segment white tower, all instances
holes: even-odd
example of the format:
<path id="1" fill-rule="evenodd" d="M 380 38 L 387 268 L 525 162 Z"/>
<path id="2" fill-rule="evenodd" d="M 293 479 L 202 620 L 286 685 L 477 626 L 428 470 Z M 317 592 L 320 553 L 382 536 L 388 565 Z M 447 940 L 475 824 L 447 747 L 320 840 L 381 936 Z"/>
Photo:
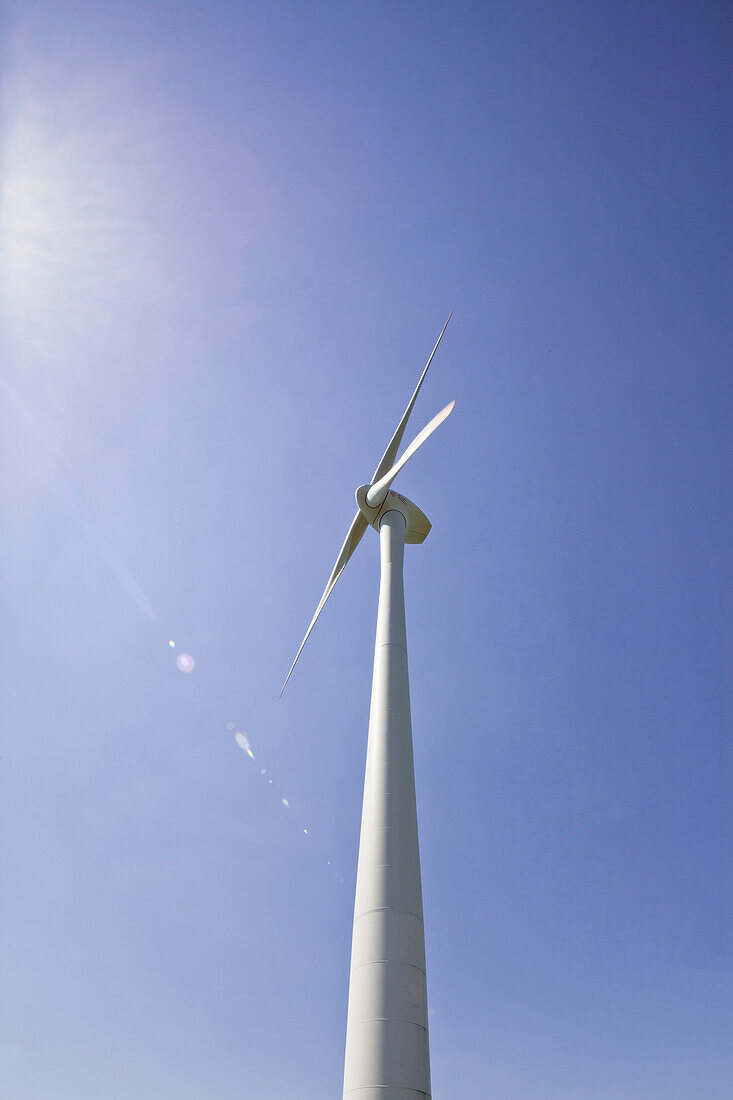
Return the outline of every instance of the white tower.
<path id="1" fill-rule="evenodd" d="M 416 1100 L 430 1095 L 425 953 L 409 691 L 403 583 L 403 562 L 406 519 L 403 508 L 391 502 L 380 523 L 381 578 L 353 931 L 343 1100 Z"/>

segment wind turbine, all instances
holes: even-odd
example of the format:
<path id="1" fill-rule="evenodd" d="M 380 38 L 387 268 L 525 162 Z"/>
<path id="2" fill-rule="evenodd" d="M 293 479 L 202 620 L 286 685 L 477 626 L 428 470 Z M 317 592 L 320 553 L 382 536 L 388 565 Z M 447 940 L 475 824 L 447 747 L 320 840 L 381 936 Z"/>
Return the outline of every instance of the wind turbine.
<path id="1" fill-rule="evenodd" d="M 430 1078 L 424 934 L 407 658 L 403 576 L 404 543 L 423 543 L 432 525 L 417 505 L 389 488 L 397 474 L 453 409 L 453 401 L 434 417 L 395 461 L 406 425 L 429 368 L 452 314 L 443 328 L 403 416 L 368 485 L 356 488 L 357 511 L 311 622 L 284 683 L 280 696 L 328 597 L 370 524 L 380 535 L 381 573 L 352 943 L 343 1096 L 345 1100 L 417 1100 L 430 1097 Z"/>

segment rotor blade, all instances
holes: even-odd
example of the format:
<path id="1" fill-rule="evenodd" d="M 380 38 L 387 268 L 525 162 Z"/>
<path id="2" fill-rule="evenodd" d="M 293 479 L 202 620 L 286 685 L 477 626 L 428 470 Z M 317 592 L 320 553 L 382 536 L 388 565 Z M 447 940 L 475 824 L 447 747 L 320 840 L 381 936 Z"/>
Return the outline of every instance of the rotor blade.
<path id="1" fill-rule="evenodd" d="M 419 381 L 402 418 L 371 479 L 372 486 L 381 479 L 394 462 L 400 444 L 410 415 L 430 365 L 453 313 L 452 311 L 442 330 L 434 348 L 420 377 Z"/>
<path id="2" fill-rule="evenodd" d="M 433 432 L 451 413 L 456 401 L 451 401 L 426 425 L 407 448 L 397 463 L 377 482 L 371 486 L 366 495 L 366 503 L 371 507 L 376 508 L 381 506 L 385 499 L 390 486 L 395 477 L 408 461 Z"/>
<path id="3" fill-rule="evenodd" d="M 368 522 L 360 510 L 355 516 L 352 522 L 318 606 L 286 678 L 280 693 L 281 697 L 296 663 L 315 624 L 331 592 L 366 530 Z"/>

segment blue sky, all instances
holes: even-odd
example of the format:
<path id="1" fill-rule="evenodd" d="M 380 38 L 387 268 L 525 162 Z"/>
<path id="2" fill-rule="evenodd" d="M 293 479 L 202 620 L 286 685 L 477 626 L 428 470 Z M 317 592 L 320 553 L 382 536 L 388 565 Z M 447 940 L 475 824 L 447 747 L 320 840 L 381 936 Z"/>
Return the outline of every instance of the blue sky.
<path id="1" fill-rule="evenodd" d="M 730 705 L 730 35 L 728 5 L 707 2 L 89 3 L 9 3 L 0 25 L 2 83 L 0 381 L 2 548 L 2 938 L 4 965 L 0 1089 L 5 1100 L 308 1100 L 340 1095 L 352 910 L 378 578 L 377 540 L 369 532 L 327 606 L 280 703 L 277 694 L 353 515 L 353 488 L 370 477 L 449 310 L 456 311 L 417 405 L 408 438 L 453 397 L 457 408 L 398 483 L 432 518 L 431 538 L 406 553 L 406 589 L 425 909 L 434 1096 L 475 1100 L 719 1100 L 730 1079 Z M 246 733 L 254 761 L 234 741 Z"/>

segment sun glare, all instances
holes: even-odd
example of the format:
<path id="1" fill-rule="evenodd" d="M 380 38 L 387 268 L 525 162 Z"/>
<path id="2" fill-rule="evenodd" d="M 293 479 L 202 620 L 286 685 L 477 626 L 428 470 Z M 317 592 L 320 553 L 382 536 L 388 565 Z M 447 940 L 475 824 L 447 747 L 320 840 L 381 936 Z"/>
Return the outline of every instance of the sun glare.
<path id="1" fill-rule="evenodd" d="M 149 127 L 138 106 L 124 92 L 126 84 L 121 75 L 60 72 L 51 60 L 36 56 L 20 41 L 16 41 L 11 66 L 5 81 L 2 179 L 0 193 L 0 226 L 3 310 L 11 335 L 21 349 L 43 353 L 52 350 L 57 358 L 75 342 L 100 336 L 133 303 L 159 293 L 162 251 L 145 203 L 153 157 L 145 135 Z"/>

